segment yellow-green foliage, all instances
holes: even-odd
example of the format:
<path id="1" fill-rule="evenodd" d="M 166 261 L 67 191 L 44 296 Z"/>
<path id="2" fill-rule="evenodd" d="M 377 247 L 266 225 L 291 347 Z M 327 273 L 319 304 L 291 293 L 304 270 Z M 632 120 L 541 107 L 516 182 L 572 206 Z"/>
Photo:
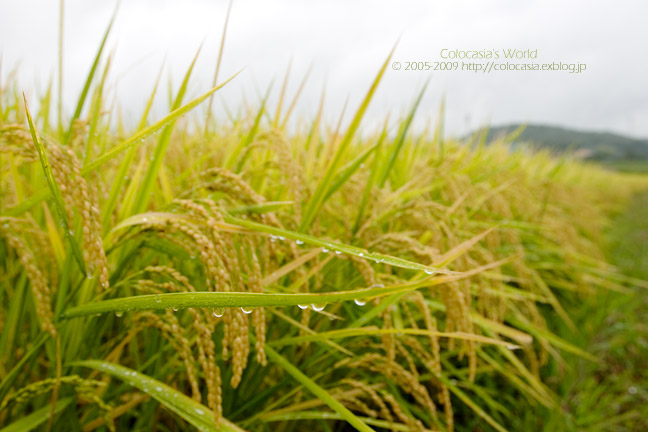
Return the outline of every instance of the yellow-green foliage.
<path id="1" fill-rule="evenodd" d="M 47 99 L 34 119 L 34 131 L 30 131 L 23 102 L 5 87 L 0 108 L 0 228 L 1 406 L 0 423 L 8 424 L 75 391 L 65 384 L 84 388 L 75 413 L 49 420 L 49 428 L 78 422 L 86 431 L 107 425 L 122 430 L 185 430 L 187 425 L 226 430 L 332 430 L 343 420 L 360 430 L 465 430 L 479 417 L 484 429 L 503 430 L 518 407 L 560 409 L 546 365 L 563 363 L 564 354 L 598 360 L 553 332 L 557 326 L 579 334 L 572 315 L 581 302 L 595 302 L 600 290 L 624 290 L 625 280 L 606 263 L 599 244 L 608 213 L 619 208 L 643 180 L 560 158 L 511 151 L 505 140 L 486 146 L 479 139 L 462 143 L 424 134 L 356 134 L 363 106 L 346 132 L 326 130 L 316 121 L 302 132 L 286 133 L 283 116 L 266 122 L 267 108 L 231 122 L 214 121 L 190 128 L 184 120 L 118 134 L 109 129 L 110 115 L 97 108 L 76 120 L 68 133 L 50 125 Z M 347 294 L 370 286 L 373 294 L 349 301 L 297 305 L 296 296 L 255 297 L 264 307 L 208 307 L 209 301 L 200 307 L 170 307 L 173 298 L 192 300 L 191 293 L 211 292 L 227 303 L 238 293 L 298 294 L 340 292 Z M 68 319 L 71 308 L 111 299 L 121 299 L 112 313 Z M 131 297 L 149 294 L 148 305 L 131 303 Z M 101 92 L 96 90 L 92 106 L 102 108 Z M 190 293 L 183 297 L 164 297 L 168 293 Z M 173 109 L 182 107 L 182 89 Z M 193 398 L 183 400 L 172 388 Z M 145 184 L 153 176 L 151 192 Z"/>

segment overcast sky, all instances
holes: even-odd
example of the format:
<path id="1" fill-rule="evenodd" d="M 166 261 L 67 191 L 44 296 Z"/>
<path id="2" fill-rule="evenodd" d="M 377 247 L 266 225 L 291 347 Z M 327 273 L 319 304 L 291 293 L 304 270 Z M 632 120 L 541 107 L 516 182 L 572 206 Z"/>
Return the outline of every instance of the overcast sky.
<path id="1" fill-rule="evenodd" d="M 220 77 L 224 78 L 245 67 L 244 71 L 220 93 L 216 103 L 235 111 L 245 100 L 254 106 L 274 79 L 273 95 L 276 99 L 289 63 L 291 67 L 288 92 L 293 95 L 310 65 L 312 70 L 296 112 L 303 118 L 313 118 L 325 85 L 326 89 L 326 119 L 333 124 L 349 97 L 348 115 L 355 109 L 396 41 L 400 38 L 392 61 L 400 63 L 401 71 L 391 64 L 370 108 L 365 127 L 370 127 L 390 113 L 394 119 L 409 107 L 427 79 L 431 79 L 417 116 L 419 127 L 427 120 L 435 121 L 442 98 L 446 100 L 446 131 L 459 135 L 479 126 L 526 122 L 559 125 L 581 129 L 607 130 L 638 137 L 648 137 L 647 31 L 648 2 L 627 0 L 575 2 L 547 0 L 352 1 L 234 0 Z M 190 88 L 191 97 L 199 95 L 211 86 L 228 0 L 208 1 L 124 0 L 121 5 L 107 48 L 114 54 L 111 77 L 111 91 L 127 118 L 140 112 L 162 66 L 177 85 L 201 43 L 203 47 Z M 49 0 L 0 0 L 0 49 L 3 83 L 11 69 L 17 66 L 21 89 L 33 97 L 55 73 L 57 61 L 58 1 Z M 71 111 L 116 3 L 112 1 L 65 0 L 64 100 Z M 407 62 L 428 62 L 433 66 L 441 60 L 441 50 L 498 50 L 500 64 L 508 61 L 502 58 L 504 49 L 537 50 L 536 59 L 509 61 L 513 63 L 579 63 L 587 66 L 580 74 L 557 71 L 415 71 L 404 71 Z M 488 59 L 473 60 L 459 59 L 458 65 L 476 62 L 486 68 Z"/>

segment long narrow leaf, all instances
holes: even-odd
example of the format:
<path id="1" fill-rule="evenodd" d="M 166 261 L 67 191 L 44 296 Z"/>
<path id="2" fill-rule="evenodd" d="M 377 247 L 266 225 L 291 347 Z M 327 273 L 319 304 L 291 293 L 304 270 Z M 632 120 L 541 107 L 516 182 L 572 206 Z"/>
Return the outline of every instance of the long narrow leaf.
<path id="1" fill-rule="evenodd" d="M 34 430 L 47 421 L 48 421 L 50 414 L 58 414 L 70 405 L 75 400 L 71 396 L 57 401 L 57 402 L 52 412 L 52 406 L 47 405 L 1 429 L 0 432 L 22 432 Z"/>
<path id="2" fill-rule="evenodd" d="M 303 343 L 305 342 L 329 340 L 362 336 L 400 334 L 427 336 L 431 335 L 436 337 L 451 338 L 489 344 L 504 346 L 509 349 L 517 349 L 519 346 L 499 340 L 474 334 L 459 332 L 448 332 L 432 331 L 425 329 L 381 329 L 369 327 L 351 328 L 330 331 L 290 338 L 284 338 L 270 343 L 273 347 Z"/>
<path id="3" fill-rule="evenodd" d="M 65 138 L 64 143 L 68 143 L 71 137 L 74 126 L 74 122 L 80 117 L 88 93 L 102 54 L 108 37 L 112 28 L 119 6 L 119 2 L 118 2 L 112 17 L 106 30 L 90 70 L 87 77 L 82 91 L 79 97 L 75 111 L 72 118 Z"/>
<path id="4" fill-rule="evenodd" d="M 155 182 L 160 174 L 165 155 L 168 148 L 176 121 L 175 120 L 168 123 L 161 132 L 158 143 L 150 160 L 150 163 L 138 192 L 133 213 L 139 213 L 143 211 L 147 208 Z M 186 73 L 172 106 L 172 111 L 181 107 L 182 101 L 186 92 L 189 80 L 200 52 L 200 48 L 196 54 Z"/>
<path id="5" fill-rule="evenodd" d="M 330 188 L 328 190 L 325 199 L 327 199 L 341 187 L 362 165 L 374 151 L 377 147 L 377 144 L 368 148 L 353 160 L 344 167 L 341 170 L 332 183 Z"/>
<path id="6" fill-rule="evenodd" d="M 386 70 L 395 49 L 394 47 L 385 61 L 355 115 L 344 137 L 331 161 L 328 166 L 322 179 L 319 183 L 306 210 L 300 227 L 300 231 L 304 231 L 308 228 L 326 200 L 326 196 L 334 176 L 340 163 L 356 132 L 372 98 Z"/>
<path id="7" fill-rule="evenodd" d="M 135 310 L 146 310 L 181 309 L 191 307 L 221 308 L 230 307 L 252 308 L 259 307 L 309 305 L 322 305 L 359 299 L 366 300 L 400 292 L 405 292 L 431 285 L 429 279 L 413 283 L 393 285 L 388 287 L 372 287 L 348 291 L 324 293 L 298 293 L 294 294 L 278 293 L 230 292 L 190 292 L 132 296 L 113 299 L 83 304 L 69 309 L 62 314 L 61 318 L 71 318 L 111 312 L 125 312 Z"/>
<path id="8" fill-rule="evenodd" d="M 40 160 L 44 175 L 48 184 L 59 218 L 63 226 L 65 236 L 71 247 L 73 255 L 83 274 L 85 274 L 86 270 L 84 259 L 75 237 L 72 233 L 71 225 L 74 221 L 69 221 L 67 215 L 65 208 L 65 204 L 59 188 L 54 178 L 44 147 L 36 130 L 27 103 L 25 95 L 23 93 L 26 114 L 33 142 L 36 148 Z"/>
<path id="9" fill-rule="evenodd" d="M 401 126 L 400 132 L 395 142 L 391 153 L 382 172 L 381 178 L 379 181 L 379 186 L 383 187 L 389 177 L 390 172 L 393 167 L 406 139 L 408 131 L 420 103 L 422 99 L 429 81 L 427 81 L 416 100 L 405 121 Z"/>
<path id="10" fill-rule="evenodd" d="M 71 366 L 78 366 L 90 368 L 109 374 L 140 390 L 160 402 L 163 406 L 176 414 L 197 428 L 202 431 L 242 432 L 244 431 L 224 418 L 219 424 L 215 424 L 212 412 L 208 408 L 161 382 L 136 371 L 117 364 L 96 360 L 87 360 L 72 363 Z"/>
<path id="11" fill-rule="evenodd" d="M 359 431 L 364 432 L 371 432 L 374 430 L 345 407 L 339 401 L 332 397 L 329 393 L 282 356 L 269 346 L 266 346 L 266 353 L 269 359 L 281 367 L 287 372 L 296 380 L 310 391 L 344 419 L 346 421 Z"/>
<path id="12" fill-rule="evenodd" d="M 279 237 L 302 242 L 309 245 L 322 247 L 324 252 L 343 253 L 367 259 L 376 262 L 413 270 L 422 271 L 428 274 L 458 274 L 449 271 L 417 263 L 400 258 L 382 254 L 370 252 L 364 249 L 340 243 L 320 239 L 309 235 L 270 226 L 244 219 L 237 218 L 230 216 L 224 216 L 225 222 L 247 228 L 253 231 L 261 232 Z"/>

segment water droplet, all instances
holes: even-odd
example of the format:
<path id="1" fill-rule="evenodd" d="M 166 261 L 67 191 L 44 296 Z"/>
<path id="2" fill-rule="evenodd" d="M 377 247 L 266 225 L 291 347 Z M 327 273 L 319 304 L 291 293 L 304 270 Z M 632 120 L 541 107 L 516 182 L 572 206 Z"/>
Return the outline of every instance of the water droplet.
<path id="1" fill-rule="evenodd" d="M 306 305 L 298 304 L 298 307 L 303 310 L 303 309 L 307 309 L 308 307 L 308 305 Z"/>
<path id="2" fill-rule="evenodd" d="M 428 269 L 424 270 L 425 273 L 429 275 L 431 275 L 435 272 L 433 271 L 435 270 Z"/>
<path id="3" fill-rule="evenodd" d="M 354 301 L 356 305 L 361 306 L 362 306 L 366 305 L 366 301 L 364 300 L 359 299 L 355 299 Z"/>
<path id="4" fill-rule="evenodd" d="M 385 286 L 385 285 L 381 283 L 376 283 L 378 284 L 374 284 L 369 287 L 370 288 L 384 288 Z"/>
<path id="5" fill-rule="evenodd" d="M 94 273 L 92 273 L 89 269 L 86 275 L 86 278 L 89 279 L 93 279 L 94 277 Z"/>
<path id="6" fill-rule="evenodd" d="M 252 313 L 253 309 L 254 308 L 248 307 L 241 307 L 241 311 L 246 314 L 248 314 Z"/>
<path id="7" fill-rule="evenodd" d="M 213 316 L 217 317 L 219 318 L 223 316 L 225 311 L 224 308 L 214 308 L 212 311 Z"/>
<path id="8" fill-rule="evenodd" d="M 143 222 L 147 222 L 148 220 L 148 218 L 147 217 L 143 217 L 142 220 Z"/>
<path id="9" fill-rule="evenodd" d="M 328 249 L 324 247 L 321 249 L 322 253 L 328 253 L 329 251 L 329 249 Z"/>
<path id="10" fill-rule="evenodd" d="M 115 312 L 116 317 L 120 317 L 123 316 L 123 311 L 119 311 Z"/>
<path id="11" fill-rule="evenodd" d="M 202 409 L 196 408 L 195 407 L 195 412 L 200 415 L 204 415 L 204 411 Z"/>
<path id="12" fill-rule="evenodd" d="M 298 245 L 302 245 L 305 243 L 301 240 L 296 240 L 296 244 Z"/>
<path id="13" fill-rule="evenodd" d="M 361 257 L 365 256 L 364 255 L 364 253 L 360 252 L 359 255 Z"/>
<path id="14" fill-rule="evenodd" d="M 510 344 L 512 345 L 507 345 L 506 348 L 510 350 L 515 350 L 520 348 L 519 346 L 515 345 Z"/>
<path id="15" fill-rule="evenodd" d="M 338 250 L 336 250 L 335 253 L 336 255 L 340 255 L 342 252 Z"/>
<path id="16" fill-rule="evenodd" d="M 74 236 L 74 231 L 73 230 L 69 230 L 68 232 L 70 236 Z"/>
<path id="17" fill-rule="evenodd" d="M 276 241 L 277 237 L 273 235 L 270 235 L 270 241 L 274 243 Z"/>
<path id="18" fill-rule="evenodd" d="M 318 311 L 323 311 L 326 305 L 324 304 L 312 304 L 311 307 L 313 310 Z"/>
<path id="19" fill-rule="evenodd" d="M 157 303 L 160 303 L 161 301 L 161 297 L 160 299 L 159 295 L 155 295 L 154 297 L 154 301 Z"/>
<path id="20" fill-rule="evenodd" d="M 282 236 L 278 236 L 277 238 L 281 241 L 287 240 L 286 239 L 286 238 Z"/>
<path id="21" fill-rule="evenodd" d="M 172 307 L 172 309 L 175 313 L 176 312 L 180 309 L 176 307 Z"/>

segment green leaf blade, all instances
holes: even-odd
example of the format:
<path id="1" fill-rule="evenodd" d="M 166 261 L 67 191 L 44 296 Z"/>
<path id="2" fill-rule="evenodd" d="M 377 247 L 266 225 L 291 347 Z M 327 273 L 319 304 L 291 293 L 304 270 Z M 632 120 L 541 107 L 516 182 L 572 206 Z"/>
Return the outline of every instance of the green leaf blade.
<path id="1" fill-rule="evenodd" d="M 72 362 L 71 366 L 78 366 L 90 368 L 106 373 L 115 377 L 149 395 L 160 403 L 166 408 L 173 412 L 200 430 L 214 432 L 240 432 L 244 431 L 224 418 L 217 426 L 214 421 L 213 414 L 208 408 L 169 386 L 144 374 L 117 364 L 96 360 Z"/>

